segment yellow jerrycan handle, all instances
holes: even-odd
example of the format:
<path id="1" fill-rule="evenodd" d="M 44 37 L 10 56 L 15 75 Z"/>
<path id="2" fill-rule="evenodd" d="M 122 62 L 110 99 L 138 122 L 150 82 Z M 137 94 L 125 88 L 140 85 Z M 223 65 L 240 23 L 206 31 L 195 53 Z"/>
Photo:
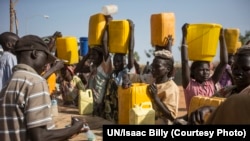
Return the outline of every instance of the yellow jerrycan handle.
<path id="1" fill-rule="evenodd" d="M 85 91 L 86 95 L 87 93 L 89 97 L 92 98 L 93 97 L 92 92 L 92 90 L 90 89 L 86 89 Z"/>

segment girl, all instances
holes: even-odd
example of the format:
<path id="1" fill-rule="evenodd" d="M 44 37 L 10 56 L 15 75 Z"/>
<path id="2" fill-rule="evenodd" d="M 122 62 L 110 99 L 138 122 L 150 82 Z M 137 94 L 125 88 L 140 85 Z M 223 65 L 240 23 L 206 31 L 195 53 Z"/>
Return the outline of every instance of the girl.
<path id="1" fill-rule="evenodd" d="M 60 86 L 61 86 L 61 90 L 64 102 L 65 105 L 69 105 L 72 104 L 76 106 L 77 106 L 78 102 L 78 96 L 81 90 L 85 90 L 84 84 L 83 84 L 81 80 L 78 76 L 74 74 L 74 66 L 69 65 L 65 65 L 64 68 L 61 69 L 61 76 L 63 80 Z"/>
<path id="2" fill-rule="evenodd" d="M 181 48 L 182 73 L 182 85 L 184 90 L 186 105 L 186 106 L 188 112 L 190 102 L 192 97 L 198 95 L 206 96 L 211 97 L 215 92 L 215 85 L 220 79 L 228 62 L 227 50 L 224 37 L 223 29 L 221 29 L 220 34 L 219 41 L 220 39 L 220 62 L 211 77 L 210 74 L 210 62 L 206 61 L 194 61 L 191 66 L 191 68 L 189 68 L 189 62 L 187 52 L 187 47 L 186 43 L 187 31 L 188 24 L 187 23 L 183 25 L 182 30 L 183 36 Z"/>
<path id="3" fill-rule="evenodd" d="M 176 117 L 178 112 L 179 96 L 179 89 L 175 82 L 172 79 L 174 68 L 174 60 L 171 52 L 167 50 L 159 50 L 154 53 L 155 57 L 152 63 L 152 75 L 155 79 L 155 83 L 149 85 L 148 88 L 149 92 L 153 105 L 153 106 L 156 111 L 156 124 L 164 124 L 171 125 Z"/>
<path id="4" fill-rule="evenodd" d="M 127 74 L 128 72 L 136 74 L 135 70 L 134 72 L 131 70 L 134 70 L 134 55 L 133 57 L 134 49 L 134 23 L 130 20 L 128 19 L 130 27 L 130 40 L 128 56 L 128 64 L 126 64 L 126 54 L 117 53 L 114 55 L 113 62 L 114 69 L 110 76 L 107 87 L 107 91 L 105 95 L 104 102 L 105 103 L 104 118 L 109 120 L 111 121 L 118 122 L 118 86 L 121 86 L 124 80 L 123 79 L 124 74 Z"/>

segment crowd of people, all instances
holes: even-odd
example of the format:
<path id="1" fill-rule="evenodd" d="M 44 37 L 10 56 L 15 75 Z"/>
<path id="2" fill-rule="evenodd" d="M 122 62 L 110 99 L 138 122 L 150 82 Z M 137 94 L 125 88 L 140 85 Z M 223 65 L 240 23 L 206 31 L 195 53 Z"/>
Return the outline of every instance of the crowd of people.
<path id="1" fill-rule="evenodd" d="M 0 138 L 4 140 L 64 140 L 84 131 L 83 126 L 84 122 L 76 118 L 72 118 L 72 126 L 61 129 L 55 129 L 50 110 L 51 104 L 51 98 L 55 95 L 61 94 L 65 105 L 69 105 L 78 106 L 78 96 L 80 92 L 90 88 L 94 98 L 93 115 L 118 123 L 118 101 L 118 86 L 126 89 L 130 87 L 135 83 L 145 83 L 149 84 L 147 88 L 153 107 L 156 112 L 155 123 L 168 125 L 181 124 L 179 119 L 184 119 L 186 124 L 249 124 L 250 120 L 248 111 L 249 107 L 250 79 L 250 47 L 247 43 L 238 49 L 235 54 L 228 54 L 224 36 L 224 28 L 221 29 L 219 38 L 220 44 L 220 61 L 212 74 L 210 69 L 211 62 L 207 61 L 193 61 L 190 67 L 189 63 L 186 37 L 189 24 L 184 24 L 182 28 L 181 56 L 182 70 L 182 85 L 184 92 L 187 111 L 192 97 L 199 95 L 207 97 L 213 97 L 215 96 L 228 98 L 217 108 L 209 106 L 202 107 L 192 112 L 190 116 L 177 117 L 178 113 L 179 95 L 179 88 L 173 79 L 175 75 L 174 58 L 172 51 L 172 36 L 168 36 L 166 46 L 155 46 L 154 57 L 152 64 L 148 62 L 144 70 L 140 70 L 136 61 L 133 56 L 134 50 L 134 31 L 135 25 L 132 20 L 128 19 L 130 31 L 129 40 L 128 54 L 118 53 L 109 53 L 108 46 L 108 26 L 112 18 L 109 14 L 106 18 L 106 24 L 105 31 L 102 38 L 102 44 L 90 47 L 88 54 L 79 59 L 79 63 L 70 65 L 59 59 L 51 52 L 55 51 L 55 38 L 63 36 L 57 32 L 47 40 L 35 35 L 26 35 L 21 37 L 11 32 L 5 32 L 0 35 L 0 43 L 4 51 L 0 59 L 0 87 L 1 91 L 0 96 Z M 206 113 L 212 113 L 207 121 L 203 120 Z M 56 89 L 54 84 L 58 84 L 60 89 Z"/>

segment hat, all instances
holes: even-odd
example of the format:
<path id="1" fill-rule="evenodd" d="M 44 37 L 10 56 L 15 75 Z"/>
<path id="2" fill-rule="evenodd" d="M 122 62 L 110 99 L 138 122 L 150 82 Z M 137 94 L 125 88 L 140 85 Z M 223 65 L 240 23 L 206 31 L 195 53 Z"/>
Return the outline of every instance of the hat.
<path id="1" fill-rule="evenodd" d="M 46 44 L 41 38 L 35 35 L 26 35 L 21 38 L 16 42 L 15 51 L 16 52 L 22 51 L 35 50 L 43 51 L 48 54 L 48 60 L 46 61 L 50 62 L 54 62 L 57 58 L 53 55 L 50 52 L 47 45 Z"/>

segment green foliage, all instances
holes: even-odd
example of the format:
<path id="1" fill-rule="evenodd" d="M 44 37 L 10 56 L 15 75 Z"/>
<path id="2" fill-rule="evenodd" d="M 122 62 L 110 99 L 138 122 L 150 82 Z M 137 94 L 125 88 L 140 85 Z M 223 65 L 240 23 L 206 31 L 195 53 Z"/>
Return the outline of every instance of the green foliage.
<path id="1" fill-rule="evenodd" d="M 148 58 L 151 58 L 152 55 L 153 57 L 154 49 L 150 49 L 147 51 L 148 50 L 144 50 L 145 53 Z"/>
<path id="2" fill-rule="evenodd" d="M 240 34 L 240 37 L 239 38 L 242 44 L 244 44 L 248 41 L 250 40 L 250 29 L 249 31 L 245 31 L 245 35 Z"/>
<path id="3" fill-rule="evenodd" d="M 138 53 L 139 52 L 134 51 L 134 57 L 137 62 L 139 62 L 140 58 L 140 57 Z"/>

